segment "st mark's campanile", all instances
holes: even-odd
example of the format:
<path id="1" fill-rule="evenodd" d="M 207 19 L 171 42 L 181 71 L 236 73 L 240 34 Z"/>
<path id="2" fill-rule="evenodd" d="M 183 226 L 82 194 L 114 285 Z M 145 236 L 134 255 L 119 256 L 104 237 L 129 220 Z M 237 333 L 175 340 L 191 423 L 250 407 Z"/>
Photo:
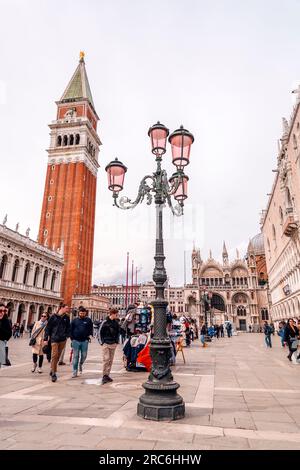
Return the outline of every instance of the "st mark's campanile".
<path id="1" fill-rule="evenodd" d="M 73 294 L 89 294 L 91 289 L 94 235 L 97 175 L 99 147 L 101 143 L 97 131 L 97 123 L 99 119 L 95 109 L 84 62 L 84 53 L 81 53 L 79 63 L 69 83 L 57 105 L 57 119 L 50 124 L 50 147 L 48 151 L 48 163 L 39 232 L 39 243 L 50 248 L 63 250 L 65 263 L 62 279 L 62 296 L 65 302 L 71 304 Z"/>

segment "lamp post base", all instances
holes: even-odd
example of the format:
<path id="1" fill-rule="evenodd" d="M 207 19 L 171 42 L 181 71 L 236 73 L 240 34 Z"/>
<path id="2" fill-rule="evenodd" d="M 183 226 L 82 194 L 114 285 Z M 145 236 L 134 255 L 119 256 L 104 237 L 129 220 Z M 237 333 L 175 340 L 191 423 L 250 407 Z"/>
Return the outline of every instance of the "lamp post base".
<path id="1" fill-rule="evenodd" d="M 146 382 L 143 386 L 146 391 L 140 398 L 137 408 L 137 415 L 145 419 L 157 421 L 166 421 L 182 419 L 185 415 L 185 405 L 181 396 L 177 394 L 176 390 L 180 387 L 176 382 L 165 384 L 158 384 Z"/>

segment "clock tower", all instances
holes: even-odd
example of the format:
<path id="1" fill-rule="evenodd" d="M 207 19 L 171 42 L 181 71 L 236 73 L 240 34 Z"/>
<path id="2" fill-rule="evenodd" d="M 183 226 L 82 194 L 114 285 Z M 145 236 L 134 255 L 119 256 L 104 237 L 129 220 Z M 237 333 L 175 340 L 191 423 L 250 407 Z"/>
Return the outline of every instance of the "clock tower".
<path id="1" fill-rule="evenodd" d="M 97 123 L 99 119 L 95 109 L 84 62 L 84 53 L 80 53 L 80 61 L 60 100 L 56 102 L 57 106 L 57 119 L 50 124 L 50 146 L 48 150 L 48 163 L 38 239 L 40 244 L 45 246 L 63 251 L 65 263 L 62 278 L 61 288 L 64 301 L 70 305 L 74 294 L 89 294 L 91 289 L 94 235 L 96 192 L 99 147 L 101 143 L 97 131 Z"/>

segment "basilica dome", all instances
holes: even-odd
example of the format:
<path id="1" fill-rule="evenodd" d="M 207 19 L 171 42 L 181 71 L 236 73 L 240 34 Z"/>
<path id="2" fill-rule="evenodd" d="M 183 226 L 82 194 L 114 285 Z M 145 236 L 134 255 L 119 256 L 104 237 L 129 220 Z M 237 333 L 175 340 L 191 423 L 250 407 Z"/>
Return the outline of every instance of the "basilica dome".
<path id="1" fill-rule="evenodd" d="M 264 254 L 265 253 L 264 242 L 263 233 L 260 233 L 258 234 L 250 240 L 248 247 L 248 252 L 252 251 L 256 255 Z"/>

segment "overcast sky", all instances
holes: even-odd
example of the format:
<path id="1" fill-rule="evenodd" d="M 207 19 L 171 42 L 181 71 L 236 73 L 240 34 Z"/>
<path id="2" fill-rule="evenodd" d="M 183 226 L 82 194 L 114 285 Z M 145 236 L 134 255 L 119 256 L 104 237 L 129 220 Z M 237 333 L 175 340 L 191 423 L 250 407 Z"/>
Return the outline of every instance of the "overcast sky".
<path id="1" fill-rule="evenodd" d="M 93 283 L 125 282 L 126 256 L 127 250 L 139 268 L 139 280 L 151 280 L 154 262 L 155 208 L 144 204 L 133 211 L 122 212 L 113 207 L 104 168 L 111 159 L 117 157 L 128 166 L 123 194 L 135 198 L 140 178 L 154 170 L 154 159 L 147 134 L 149 126 L 160 120 L 172 131 L 182 124 L 195 135 L 195 139 L 187 172 L 189 176 L 189 194 L 184 218 L 174 220 L 165 209 L 165 246 L 167 271 L 172 285 L 182 285 L 184 278 L 184 249 L 187 257 L 187 281 L 190 281 L 190 256 L 194 240 L 204 259 L 211 248 L 215 259 L 220 259 L 224 239 L 232 259 L 238 247 L 243 255 L 249 239 L 259 232 L 260 211 L 266 206 L 274 175 L 271 170 L 276 167 L 277 141 L 282 135 L 281 116 L 290 116 L 294 100 L 291 90 L 300 83 L 299 28 L 300 2 L 296 0 L 251 0 L 246 1 L 158 0 L 0 0 L 0 65 L 1 190 L 0 223 L 8 213 L 8 226 L 14 229 L 18 221 L 23 234 L 30 225 L 32 239 L 37 237 L 47 162 L 46 149 L 49 145 L 49 124 L 56 116 L 56 101 L 60 98 L 78 63 L 79 50 L 86 51 L 85 62 L 96 109 L 100 119 L 98 131 L 102 144 L 99 160 Z M 163 160 L 170 176 L 173 171 L 169 149 Z"/>

